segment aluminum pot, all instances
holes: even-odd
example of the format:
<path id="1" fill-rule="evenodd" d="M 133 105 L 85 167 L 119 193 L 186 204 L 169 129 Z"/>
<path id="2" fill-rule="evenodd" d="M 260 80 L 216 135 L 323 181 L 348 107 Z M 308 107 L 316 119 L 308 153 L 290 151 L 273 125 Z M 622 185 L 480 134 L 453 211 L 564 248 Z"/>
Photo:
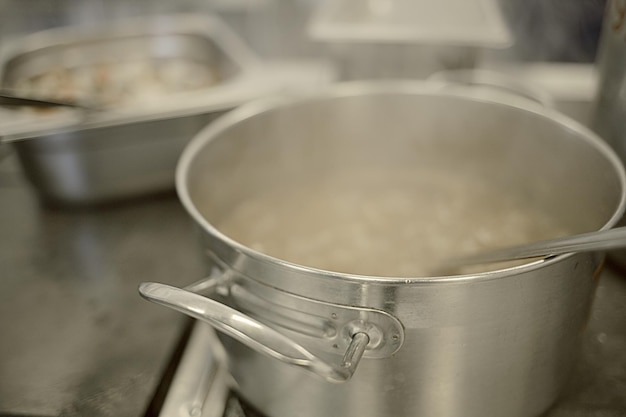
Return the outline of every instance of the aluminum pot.
<path id="1" fill-rule="evenodd" d="M 267 256 L 232 240 L 214 227 L 226 213 L 243 200 L 286 184 L 296 184 L 308 178 L 366 167 L 371 170 L 422 165 L 463 175 L 481 175 L 485 182 L 523 195 L 566 223 L 573 233 L 612 227 L 624 210 L 625 178 L 622 166 L 612 151 L 588 129 L 557 113 L 524 101 L 484 99 L 472 89 L 401 82 L 339 85 L 314 96 L 256 102 L 227 114 L 201 132 L 186 148 L 177 167 L 177 188 L 183 204 L 200 228 L 204 250 L 211 266 L 210 277 L 183 289 L 155 283 L 141 284 L 142 296 L 208 322 L 222 332 L 231 371 L 241 397 L 270 417 L 366 417 L 422 415 L 447 417 L 538 416 L 554 402 L 565 382 L 590 310 L 602 258 L 599 254 L 567 254 L 495 271 L 456 276 L 396 277 L 361 276 L 314 269 Z"/>

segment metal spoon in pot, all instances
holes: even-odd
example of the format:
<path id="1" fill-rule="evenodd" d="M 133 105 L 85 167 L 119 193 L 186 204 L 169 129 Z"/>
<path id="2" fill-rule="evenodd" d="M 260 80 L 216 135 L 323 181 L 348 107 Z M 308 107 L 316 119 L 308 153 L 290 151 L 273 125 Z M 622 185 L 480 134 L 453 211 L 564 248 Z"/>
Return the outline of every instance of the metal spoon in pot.
<path id="1" fill-rule="evenodd" d="M 546 257 L 575 252 L 597 252 L 626 247 L 626 226 L 617 228 L 574 235 L 546 240 L 515 246 L 492 250 L 445 260 L 435 269 L 439 272 L 448 272 L 453 271 L 460 267 L 474 265 L 526 259 L 537 257 Z"/>

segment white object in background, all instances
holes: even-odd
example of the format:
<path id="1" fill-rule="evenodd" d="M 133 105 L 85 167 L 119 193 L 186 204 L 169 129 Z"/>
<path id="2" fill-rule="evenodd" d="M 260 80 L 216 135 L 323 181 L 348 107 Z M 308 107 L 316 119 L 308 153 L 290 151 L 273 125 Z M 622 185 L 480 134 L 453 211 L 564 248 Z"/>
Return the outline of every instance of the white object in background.
<path id="1" fill-rule="evenodd" d="M 532 87 L 543 92 L 550 97 L 554 108 L 584 124 L 588 124 L 590 120 L 592 103 L 596 94 L 598 81 L 598 76 L 593 64 L 565 63 L 532 63 L 522 64 L 513 62 L 506 65 L 488 65 L 484 67 L 497 72 L 518 82 Z"/>
<path id="2" fill-rule="evenodd" d="M 497 0 L 326 0 L 318 9 L 312 18 L 308 35 L 317 40 L 344 42 L 382 42 L 436 44 L 501 48 L 509 46 L 512 42 L 512 35 L 501 13 Z"/>

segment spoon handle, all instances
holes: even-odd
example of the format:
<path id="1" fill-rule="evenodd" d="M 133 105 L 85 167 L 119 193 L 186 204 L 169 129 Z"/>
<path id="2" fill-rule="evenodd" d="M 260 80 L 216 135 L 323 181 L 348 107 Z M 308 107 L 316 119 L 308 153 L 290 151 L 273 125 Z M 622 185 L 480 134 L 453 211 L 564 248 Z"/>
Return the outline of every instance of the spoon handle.
<path id="1" fill-rule="evenodd" d="M 73 102 L 42 99 L 18 96 L 6 91 L 0 91 L 0 106 L 17 106 L 21 107 L 24 106 L 40 108 L 46 108 L 65 107 L 87 109 L 88 107 L 82 104 Z"/>
<path id="2" fill-rule="evenodd" d="M 446 266 L 450 267 L 515 260 L 524 259 L 542 256 L 550 256 L 575 252 L 579 252 L 602 251 L 626 247 L 626 226 L 617 228 L 592 232 L 546 240 L 516 246 L 493 250 L 471 255 L 455 258 L 445 262 Z"/>

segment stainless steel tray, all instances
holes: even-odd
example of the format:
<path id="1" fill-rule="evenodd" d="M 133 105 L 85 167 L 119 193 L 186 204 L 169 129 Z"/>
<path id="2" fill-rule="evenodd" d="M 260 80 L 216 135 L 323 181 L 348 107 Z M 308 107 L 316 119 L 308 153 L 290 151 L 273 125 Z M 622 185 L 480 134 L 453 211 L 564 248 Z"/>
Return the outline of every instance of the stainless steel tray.
<path id="1" fill-rule="evenodd" d="M 15 112 L 15 117 L 0 118 L 0 136 L 15 147 L 26 175 L 45 200 L 66 204 L 90 204 L 165 190 L 173 186 L 175 166 L 180 152 L 192 136 L 215 117 L 242 103 L 268 93 L 272 88 L 271 83 L 262 82 L 257 70 L 261 65 L 255 55 L 218 19 L 212 16 L 179 15 L 130 20 L 116 25 L 87 31 L 75 28 L 59 28 L 33 34 L 14 43 L 3 58 L 0 73 L 0 87 L 18 92 L 23 78 L 36 77 L 59 68 L 68 69 L 89 65 L 104 65 L 114 68 L 122 63 L 139 59 L 153 59 L 159 62 L 169 59 L 188 59 L 201 68 L 219 72 L 219 81 L 205 88 L 193 88 L 150 97 L 146 100 L 115 103 L 90 112 L 67 110 L 53 114 Z"/>

